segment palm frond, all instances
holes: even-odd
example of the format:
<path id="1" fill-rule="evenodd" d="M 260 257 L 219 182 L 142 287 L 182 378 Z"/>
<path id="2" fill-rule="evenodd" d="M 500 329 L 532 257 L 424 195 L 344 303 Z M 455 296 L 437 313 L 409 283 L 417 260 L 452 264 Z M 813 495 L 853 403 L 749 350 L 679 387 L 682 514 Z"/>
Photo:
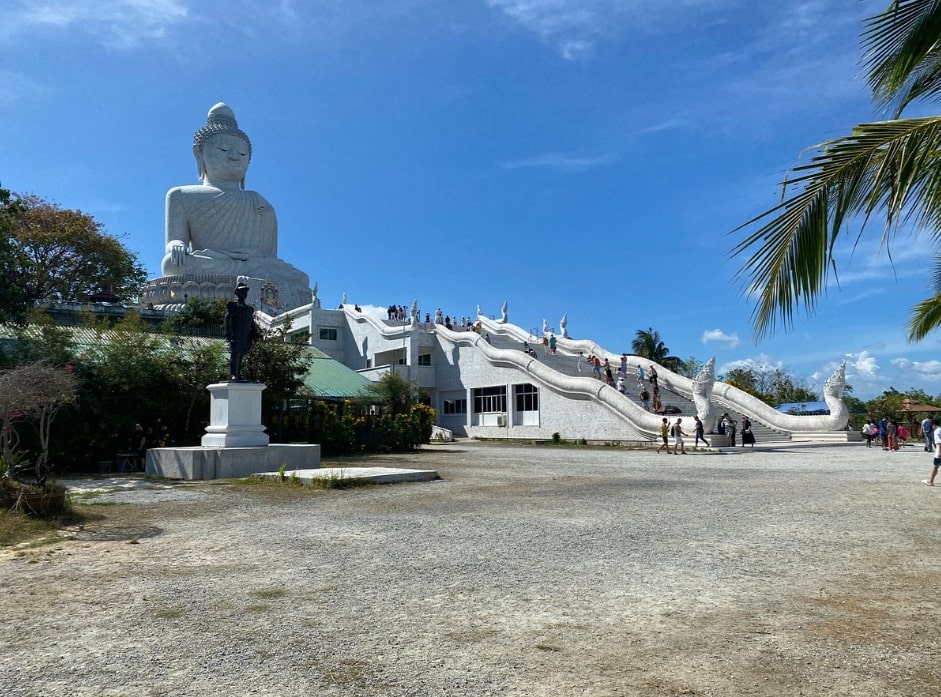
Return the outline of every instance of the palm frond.
<path id="1" fill-rule="evenodd" d="M 884 212 L 883 245 L 887 246 L 899 223 L 909 221 L 937 232 L 941 223 L 941 117 L 860 124 L 850 136 L 822 143 L 808 164 L 794 168 L 783 186 L 785 196 L 796 188 L 797 193 L 733 230 L 733 234 L 763 222 L 732 249 L 731 256 L 751 255 L 735 276 L 760 298 L 753 314 L 754 330 L 758 339 L 773 333 L 778 321 L 790 328 L 797 308 L 802 306 L 812 315 L 820 296 L 825 292 L 831 271 L 835 276 L 834 247 L 841 234 L 858 221 L 860 236 L 874 212 Z"/>
<path id="2" fill-rule="evenodd" d="M 863 38 L 863 44 L 867 52 L 864 62 L 873 96 L 877 102 L 885 104 L 905 93 L 897 113 L 913 99 L 936 92 L 941 76 L 936 69 L 935 62 L 928 59 L 938 53 L 938 38 L 941 34 L 941 3 L 937 0 L 894 0 L 884 12 L 867 20 Z M 919 85 L 918 89 L 912 89 L 915 84 Z"/>
<path id="3" fill-rule="evenodd" d="M 941 326 L 941 294 L 931 297 L 913 306 L 908 327 L 908 340 L 914 342 L 922 340 L 932 331 Z"/>
<path id="4" fill-rule="evenodd" d="M 917 100 L 937 101 L 941 96 L 941 56 L 937 53 L 929 54 L 919 67 L 917 71 L 913 72 L 904 85 L 900 87 L 896 94 L 892 97 L 894 118 L 898 118 L 908 105 Z"/>
<path id="5" fill-rule="evenodd" d="M 908 340 L 914 342 L 922 340 L 932 331 L 941 326 L 941 255 L 935 259 L 935 266 L 932 277 L 932 288 L 936 295 L 920 302 L 912 308 L 908 329 Z"/>

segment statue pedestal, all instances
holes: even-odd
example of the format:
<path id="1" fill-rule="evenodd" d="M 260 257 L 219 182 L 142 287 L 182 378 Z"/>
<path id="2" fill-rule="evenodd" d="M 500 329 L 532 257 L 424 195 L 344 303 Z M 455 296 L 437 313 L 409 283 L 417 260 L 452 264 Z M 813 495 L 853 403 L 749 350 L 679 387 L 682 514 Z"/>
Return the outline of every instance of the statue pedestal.
<path id="1" fill-rule="evenodd" d="M 146 470 L 148 475 L 187 480 L 200 480 L 244 477 L 259 473 L 278 471 L 282 466 L 290 470 L 318 469 L 320 464 L 320 446 L 309 444 L 270 444 L 261 421 L 261 393 L 266 388 L 263 384 L 243 382 L 227 382 L 208 386 L 211 395 L 210 424 L 198 447 L 149 448 L 146 457 Z"/>
<path id="2" fill-rule="evenodd" d="M 265 388 L 265 384 L 242 382 L 228 382 L 208 385 L 211 397 L 210 414 L 210 423 L 201 441 L 202 447 L 250 447 L 267 446 L 270 440 L 261 421 L 261 393 Z"/>

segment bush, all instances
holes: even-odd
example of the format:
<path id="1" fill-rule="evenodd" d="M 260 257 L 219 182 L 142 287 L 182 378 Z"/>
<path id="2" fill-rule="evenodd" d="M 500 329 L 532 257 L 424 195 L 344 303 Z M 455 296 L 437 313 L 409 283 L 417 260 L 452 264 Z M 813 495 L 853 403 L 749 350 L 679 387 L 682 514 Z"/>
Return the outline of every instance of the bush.
<path id="1" fill-rule="evenodd" d="M 419 404 L 411 406 L 407 413 L 371 415 L 362 413 L 364 408 L 347 401 L 340 405 L 312 402 L 308 406 L 308 428 L 306 434 L 306 441 L 320 444 L 324 455 L 331 456 L 364 453 L 408 451 L 430 441 L 436 414 L 430 407 Z"/>
<path id="2" fill-rule="evenodd" d="M 70 505 L 65 486 L 59 482 L 48 482 L 43 486 L 36 486 L 20 482 L 9 477 L 0 479 L 0 508 L 43 518 L 58 518 L 70 511 Z"/>

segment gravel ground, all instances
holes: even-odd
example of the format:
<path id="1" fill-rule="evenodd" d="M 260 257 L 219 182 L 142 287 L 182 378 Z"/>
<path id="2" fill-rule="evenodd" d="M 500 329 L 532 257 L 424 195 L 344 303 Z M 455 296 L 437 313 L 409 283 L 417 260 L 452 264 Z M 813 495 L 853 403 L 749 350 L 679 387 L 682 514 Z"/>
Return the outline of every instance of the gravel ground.
<path id="1" fill-rule="evenodd" d="M 469 442 L 361 461 L 369 465 L 438 469 L 441 481 L 320 491 L 214 482 L 140 486 L 99 496 L 86 521 L 62 543 L 0 552 L 0 695 L 166 695 L 523 696 L 598 695 L 941 695 L 939 602 L 941 489 L 923 486 L 931 458 L 918 447 L 893 454 L 859 445 L 774 447 L 730 454 L 655 455 L 652 451 L 496 446 Z"/>

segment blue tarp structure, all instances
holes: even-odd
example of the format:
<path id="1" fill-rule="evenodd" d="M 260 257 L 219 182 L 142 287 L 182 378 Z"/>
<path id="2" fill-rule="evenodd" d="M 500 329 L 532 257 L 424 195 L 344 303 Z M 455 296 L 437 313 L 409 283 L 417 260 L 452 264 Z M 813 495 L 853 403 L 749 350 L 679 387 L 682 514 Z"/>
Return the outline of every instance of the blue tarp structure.
<path id="1" fill-rule="evenodd" d="M 788 403 L 781 404 L 774 408 L 780 412 L 789 414 L 812 415 L 830 415 L 830 410 L 827 404 L 821 401 L 814 401 L 812 402 Z"/>

